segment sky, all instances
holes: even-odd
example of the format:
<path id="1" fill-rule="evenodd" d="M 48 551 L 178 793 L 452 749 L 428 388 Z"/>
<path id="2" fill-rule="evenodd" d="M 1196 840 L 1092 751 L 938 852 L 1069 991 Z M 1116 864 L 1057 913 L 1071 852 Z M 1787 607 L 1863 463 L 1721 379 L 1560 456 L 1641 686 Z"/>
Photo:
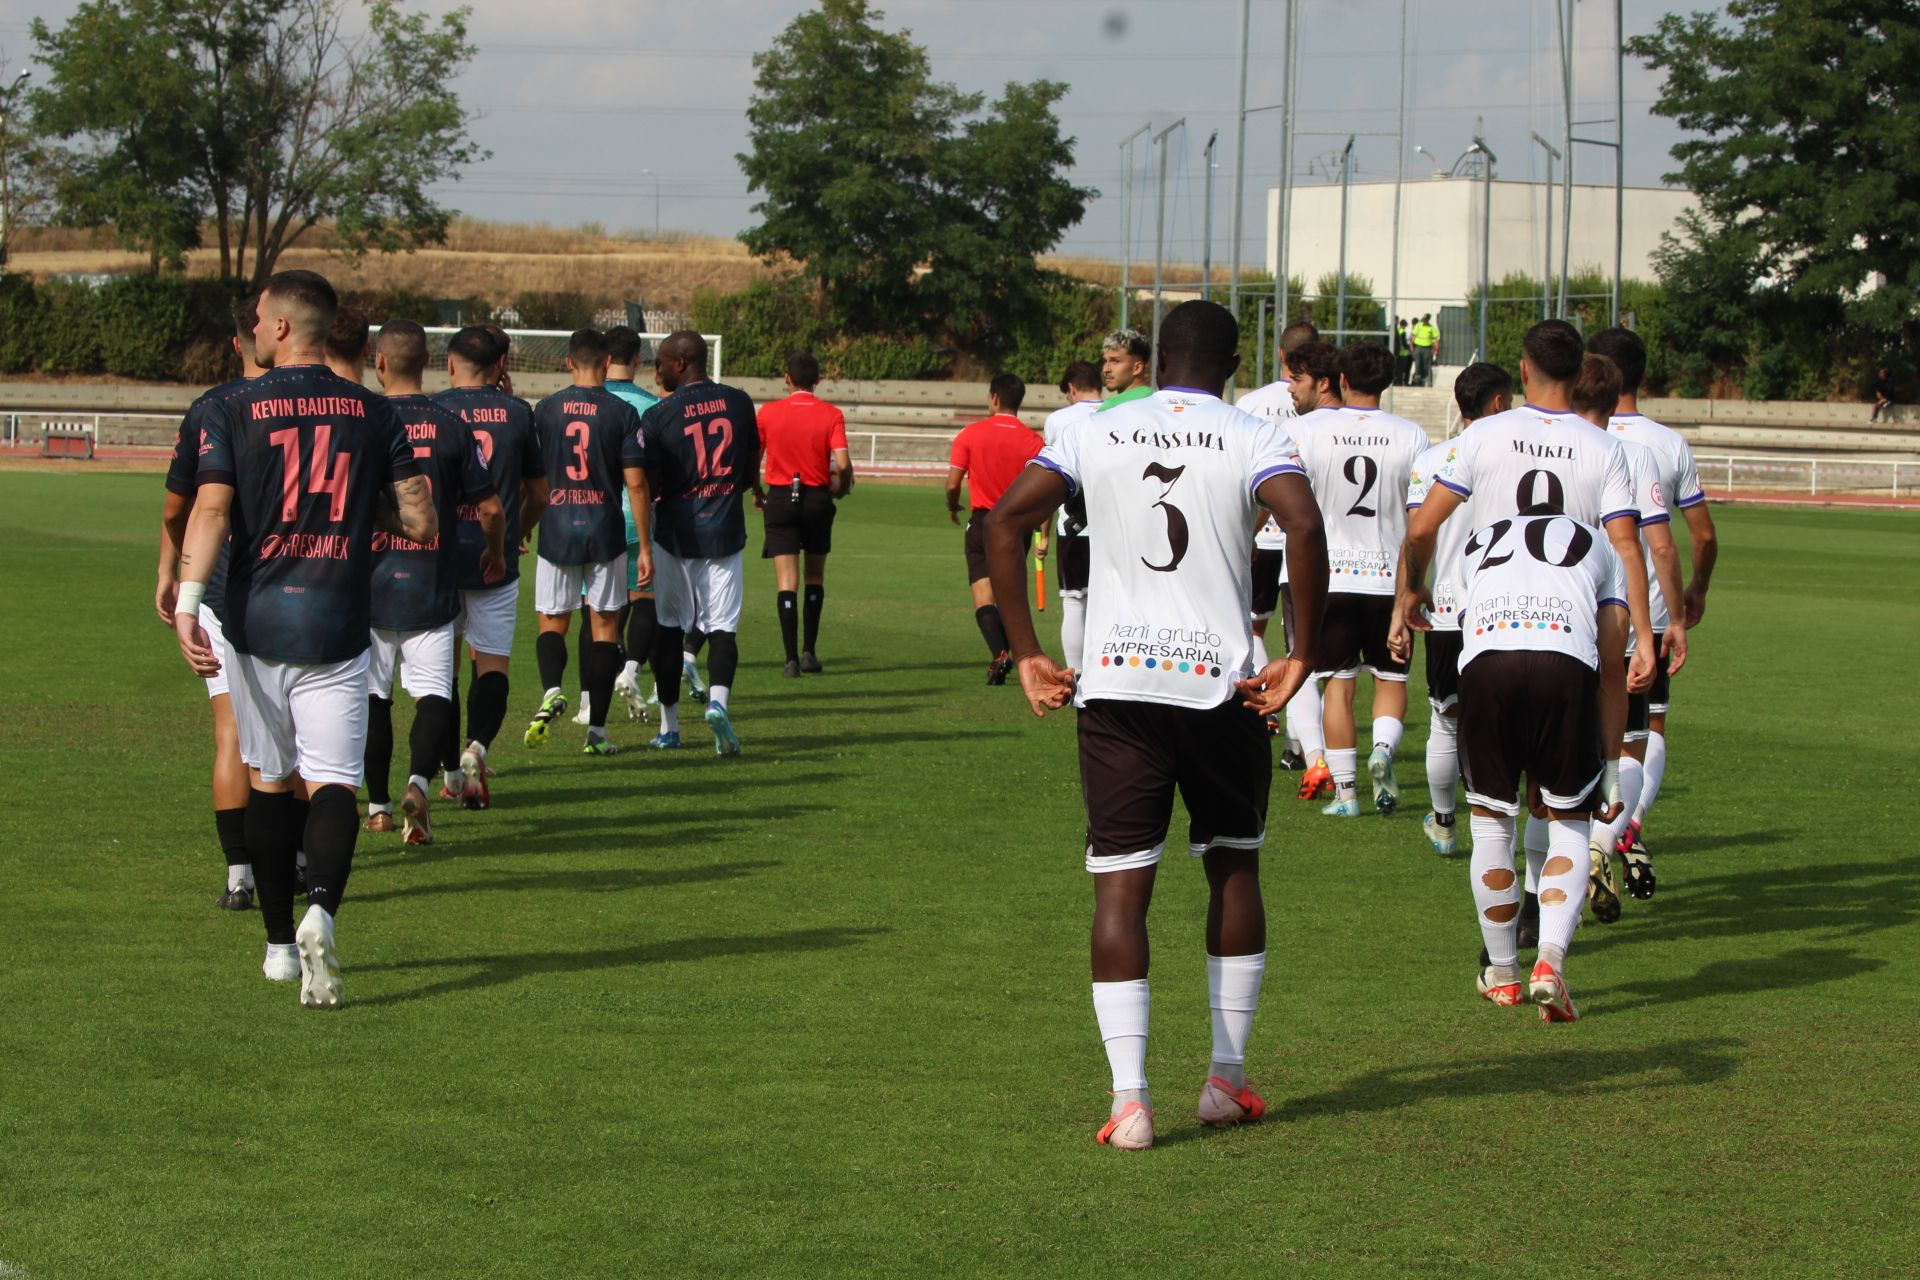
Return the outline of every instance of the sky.
<path id="1" fill-rule="evenodd" d="M 644 231 L 660 229 L 732 236 L 756 221 L 734 156 L 747 147 L 746 104 L 753 90 L 752 56 L 808 5 L 796 0 L 707 0 L 699 5 L 585 0 L 475 0 L 470 32 L 480 51 L 457 81 L 476 138 L 493 156 L 441 190 L 448 205 L 479 218 Z M 1072 179 L 1101 193 L 1058 250 L 1076 256 L 1118 258 L 1124 221 L 1122 138 L 1144 123 L 1159 131 L 1184 116 L 1186 127 L 1168 136 L 1167 256 L 1197 262 L 1205 244 L 1205 140 L 1216 129 L 1213 260 L 1228 261 L 1241 0 L 879 0 L 885 23 L 927 47 L 936 77 L 992 98 L 1007 81 L 1055 78 L 1072 87 L 1057 109 L 1074 144 Z M 1558 146 L 1563 123 L 1552 0 L 1408 0 L 1406 175 L 1419 178 L 1432 170 L 1419 145 L 1448 165 L 1469 146 L 1481 118 L 1502 179 L 1542 179 L 1545 152 L 1528 137 L 1536 130 Z M 1300 6 L 1301 56 L 1296 181 L 1325 182 L 1346 135 L 1395 129 L 1401 0 L 1292 0 Z M 1258 265 L 1264 254 L 1265 191 L 1278 180 L 1279 112 L 1285 79 L 1284 22 L 1288 0 L 1252 0 L 1242 259 Z M 1577 0 L 1575 120 L 1610 120 L 1613 113 L 1613 7 L 1604 0 Z M 1659 76 L 1629 59 L 1626 72 L 1626 182 L 1660 185 L 1679 131 L 1651 112 Z M 0 60 L 16 70 L 31 57 L 30 20 L 63 23 L 79 0 L 0 0 Z M 1152 257 L 1157 159 L 1144 136 L 1135 143 L 1134 244 L 1136 259 Z M 1355 143 L 1355 181 L 1391 179 L 1396 169 L 1393 137 L 1361 137 Z M 1673 0 L 1622 0 L 1628 36 L 1649 32 Z M 1611 152 L 1580 147 L 1576 180 L 1611 182 Z M 1577 131 L 1610 139 L 1610 122 Z M 415 2 L 430 13 L 453 7 L 442 0 Z"/>

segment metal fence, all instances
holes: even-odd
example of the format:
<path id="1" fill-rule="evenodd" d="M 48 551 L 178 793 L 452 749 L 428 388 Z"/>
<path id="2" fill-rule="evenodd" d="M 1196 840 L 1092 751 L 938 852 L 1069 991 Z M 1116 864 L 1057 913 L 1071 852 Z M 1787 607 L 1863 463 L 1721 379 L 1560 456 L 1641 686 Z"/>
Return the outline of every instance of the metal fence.
<path id="1" fill-rule="evenodd" d="M 1838 457 L 1774 455 L 1695 455 L 1703 486 L 1713 493 L 1734 495 L 1805 494 L 1811 497 L 1828 496 L 1914 498 L 1920 481 L 1920 461 L 1867 460 Z"/>

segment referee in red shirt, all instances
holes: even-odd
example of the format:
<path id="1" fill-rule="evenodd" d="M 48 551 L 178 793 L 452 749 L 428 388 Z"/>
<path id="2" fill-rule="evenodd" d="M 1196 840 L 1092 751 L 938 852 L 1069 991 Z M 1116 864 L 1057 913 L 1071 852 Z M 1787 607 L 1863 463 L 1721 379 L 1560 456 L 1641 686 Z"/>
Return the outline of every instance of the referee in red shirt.
<path id="1" fill-rule="evenodd" d="M 788 396 L 759 408 L 757 416 L 764 449 L 766 488 L 763 557 L 775 561 L 778 613 L 786 655 L 783 675 L 788 678 L 823 670 L 815 653 L 824 599 L 824 573 L 836 511 L 834 499 L 848 494 L 854 481 L 843 412 L 812 394 L 820 378 L 819 362 L 812 353 L 798 352 L 787 357 L 785 379 Z M 803 550 L 805 560 L 804 645 L 800 638 L 796 608 Z"/>
<path id="2" fill-rule="evenodd" d="M 1017 417 L 1026 389 L 1024 382 L 1012 373 L 1001 373 L 989 385 L 991 415 L 964 428 L 953 440 L 945 488 L 947 505 L 952 523 L 959 524 L 961 485 L 965 481 L 972 510 L 966 526 L 965 553 L 977 624 L 992 656 L 987 683 L 1002 686 L 1012 665 L 1007 634 L 994 599 L 984 541 L 986 516 L 1030 460 L 1042 450 L 1042 436 Z"/>

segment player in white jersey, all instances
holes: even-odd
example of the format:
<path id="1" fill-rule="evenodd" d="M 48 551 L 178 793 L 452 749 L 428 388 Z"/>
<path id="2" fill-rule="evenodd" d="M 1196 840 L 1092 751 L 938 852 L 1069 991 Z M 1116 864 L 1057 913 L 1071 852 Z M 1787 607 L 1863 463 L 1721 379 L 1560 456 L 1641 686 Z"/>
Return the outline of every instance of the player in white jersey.
<path id="1" fill-rule="evenodd" d="M 1457 562 L 1473 527 L 1470 499 L 1458 514 L 1440 527 L 1434 564 L 1433 607 L 1425 640 L 1425 670 L 1431 714 L 1425 757 L 1431 808 L 1422 829 L 1438 855 L 1453 856 L 1459 849 L 1455 822 L 1456 791 L 1459 775 L 1456 711 L 1461 643 Z M 1502 367 L 1482 362 L 1467 366 L 1455 380 L 1453 394 L 1462 416 L 1463 431 L 1477 420 L 1511 408 L 1511 377 Z M 1415 460 L 1408 482 L 1405 505 L 1409 513 L 1420 507 L 1451 447 L 1449 440 L 1428 446 Z M 1396 627 L 1388 640 L 1395 653 L 1410 660 L 1412 639 L 1404 627 Z"/>
<path id="2" fill-rule="evenodd" d="M 1267 654 L 1265 638 L 1272 615 L 1278 608 L 1283 619 L 1283 638 L 1291 632 L 1290 611 L 1286 596 L 1285 537 L 1277 522 L 1268 516 L 1255 535 L 1252 600 L 1256 660 L 1264 665 Z M 1319 337 L 1317 328 L 1308 321 L 1296 321 L 1283 328 L 1275 348 L 1276 368 L 1281 376 L 1275 381 L 1244 393 L 1235 403 L 1239 409 L 1286 424 L 1297 416 L 1292 383 L 1285 363 L 1292 352 Z M 1308 701 L 1305 690 L 1288 704 L 1288 749 L 1279 762 L 1281 769 L 1301 770 L 1310 763 L 1293 724 L 1302 703 Z M 1317 686 L 1306 686 L 1317 696 Z M 1277 723 L 1270 718 L 1269 728 Z"/>
<path id="3" fill-rule="evenodd" d="M 1310 679 L 1286 706 L 1286 718 L 1289 735 L 1300 742 L 1305 769 L 1297 790 L 1297 797 L 1305 802 L 1334 796 L 1334 779 L 1327 762 L 1322 697 L 1319 681 Z M 1319 411 L 1336 408 L 1342 405 L 1338 348 L 1313 338 L 1287 352 L 1286 359 L 1296 416 L 1288 425 L 1290 430 L 1297 427 L 1299 419 Z"/>
<path id="4" fill-rule="evenodd" d="M 1628 329 L 1603 330 L 1589 341 L 1589 349 L 1612 359 L 1622 375 L 1621 397 L 1608 426 L 1621 439 L 1642 445 L 1653 454 L 1663 499 L 1670 513 L 1678 511 L 1686 523 L 1692 568 L 1676 615 L 1689 630 L 1700 622 L 1717 553 L 1717 536 L 1690 446 L 1678 433 L 1639 412 L 1637 395 L 1645 377 L 1647 359 L 1644 342 Z M 1639 896 L 1652 896 L 1652 863 L 1641 832 L 1645 818 L 1662 786 L 1668 758 L 1665 731 L 1669 699 L 1669 669 L 1663 654 L 1646 701 L 1647 736 L 1637 741 L 1631 729 L 1623 763 L 1623 792 L 1627 791 L 1634 762 L 1642 767 L 1637 803 L 1632 804 L 1614 848 L 1627 859 L 1627 884 Z M 1656 582 L 1649 594 L 1657 650 L 1664 646 L 1664 629 L 1675 608 Z M 1630 725 L 1639 719 L 1634 701 L 1630 699 Z"/>
<path id="5" fill-rule="evenodd" d="M 1509 1007 L 1531 998 L 1546 1022 L 1571 1022 L 1579 1016 L 1565 985 L 1566 957 L 1581 911 L 1585 848 L 1590 822 L 1619 811 L 1617 754 L 1625 720 L 1625 680 L 1613 656 L 1626 646 L 1623 560 L 1599 530 L 1538 504 L 1494 520 L 1472 533 L 1458 564 L 1461 600 L 1460 746 L 1472 816 L 1472 890 L 1488 959 L 1476 982 L 1484 999 Z M 1522 903 L 1513 863 L 1514 824 L 1523 802 L 1549 818 L 1547 847 L 1528 851 L 1528 873 L 1539 887 L 1539 953 L 1526 984 L 1520 982 L 1517 925 Z"/>
<path id="6" fill-rule="evenodd" d="M 1393 381 L 1393 357 L 1383 344 L 1361 341 L 1340 352 L 1341 406 L 1318 409 L 1296 421 L 1294 435 L 1322 511 L 1328 546 L 1330 584 L 1316 679 L 1326 679 L 1323 708 L 1327 759 L 1336 787 L 1336 798 L 1322 810 L 1328 816 L 1353 817 L 1361 813 L 1357 787 L 1357 731 L 1354 718 L 1355 684 L 1363 667 L 1373 678 L 1372 749 L 1368 764 L 1375 808 L 1384 815 L 1396 810 L 1399 791 L 1392 760 L 1403 732 L 1408 664 L 1389 651 L 1398 553 L 1405 534 L 1406 511 L 1403 499 L 1414 460 L 1429 444 L 1425 431 L 1409 421 L 1381 411 L 1378 397 Z"/>
<path id="7" fill-rule="evenodd" d="M 1078 666 L 1084 638 L 1085 600 L 1089 566 L 1089 551 L 1084 508 L 1070 503 L 1058 512 L 1053 543 L 1057 547 L 1058 587 L 1062 615 L 1061 630 L 1062 651 L 1069 665 Z M 1070 361 L 1059 384 L 1069 403 L 1048 415 L 1043 424 L 1043 438 L 1046 444 L 1054 444 L 1066 430 L 1088 420 L 1103 400 L 1101 371 L 1089 361 Z M 1045 558 L 1049 540 L 1044 529 L 1036 545 L 1036 555 Z"/>
<path id="8" fill-rule="evenodd" d="M 1188 851 L 1203 860 L 1210 893 L 1206 932 L 1213 1061 L 1197 1107 L 1202 1122 L 1221 1126 L 1259 1117 L 1266 1105 L 1246 1083 L 1244 1058 L 1265 965 L 1265 920 L 1257 873 L 1271 782 L 1271 744 L 1261 717 L 1279 708 L 1310 674 L 1325 590 L 1326 562 L 1319 515 L 1290 438 L 1276 422 L 1243 413 L 1218 398 L 1238 362 L 1236 321 L 1217 303 L 1192 301 L 1175 308 L 1161 324 L 1159 392 L 1114 407 L 1044 450 L 1009 489 L 988 520 L 988 557 L 1025 692 L 1036 715 L 1075 702 L 1088 831 L 1086 863 L 1096 886 L 1092 949 L 1093 1002 L 1111 1068 L 1114 1102 L 1098 1141 L 1129 1150 L 1152 1145 L 1154 1129 L 1144 1067 L 1149 1008 L 1147 912 L 1178 789 L 1189 811 Z M 1094 529 L 1084 672 L 1058 666 L 1040 650 L 1022 586 L 1024 536 L 1073 493 L 1083 494 Z M 1301 648 L 1261 669 L 1253 667 L 1250 619 L 1250 541 L 1263 507 L 1274 512 L 1288 534 Z"/>

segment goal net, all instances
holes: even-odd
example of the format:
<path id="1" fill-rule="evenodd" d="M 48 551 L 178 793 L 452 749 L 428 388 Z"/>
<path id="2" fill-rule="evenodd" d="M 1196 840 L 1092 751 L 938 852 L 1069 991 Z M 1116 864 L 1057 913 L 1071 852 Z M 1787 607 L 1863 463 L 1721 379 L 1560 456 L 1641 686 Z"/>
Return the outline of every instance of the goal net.
<path id="1" fill-rule="evenodd" d="M 506 328 L 511 344 L 507 368 L 510 373 L 564 373 L 568 344 L 572 331 Z M 461 330 L 453 327 L 430 327 L 425 330 L 429 346 L 429 367 L 444 367 L 449 341 Z M 717 380 L 724 374 L 722 335 L 702 334 L 709 346 L 709 376 Z M 648 332 L 640 335 L 643 342 L 641 363 L 651 365 L 658 344 L 670 335 L 664 332 Z"/>

